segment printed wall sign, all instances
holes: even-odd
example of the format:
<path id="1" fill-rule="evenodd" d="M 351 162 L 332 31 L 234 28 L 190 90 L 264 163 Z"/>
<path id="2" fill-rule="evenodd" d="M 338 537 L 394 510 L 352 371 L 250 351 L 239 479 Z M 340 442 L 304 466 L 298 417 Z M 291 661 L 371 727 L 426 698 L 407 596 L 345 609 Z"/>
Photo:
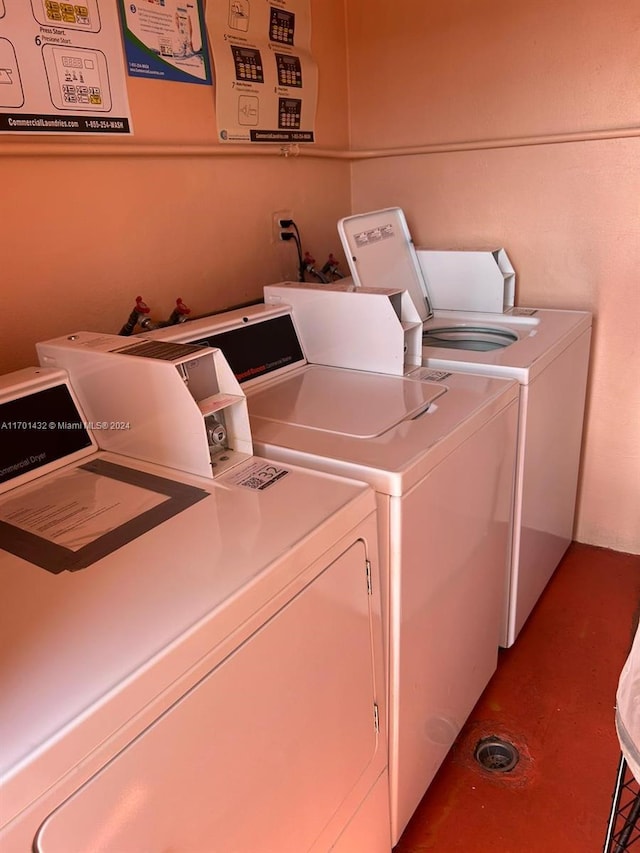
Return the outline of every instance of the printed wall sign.
<path id="1" fill-rule="evenodd" d="M 109 0 L 82 0 L 81 4 L 61 2 L 57 0 L 26 0 L 10 3 L 0 0 L 0 132 L 12 133 L 113 134 L 131 134 L 132 130 L 117 7 Z"/>
<path id="2" fill-rule="evenodd" d="M 318 71 L 310 49 L 311 23 L 310 0 L 208 0 L 206 16 L 216 72 L 216 107 L 219 138 L 224 142 L 286 143 L 313 142 L 317 101 Z"/>
<path id="3" fill-rule="evenodd" d="M 202 0 L 119 0 L 122 18 L 129 75 L 155 78 L 181 82 L 211 84 L 211 69 L 204 23 L 204 12 Z"/>

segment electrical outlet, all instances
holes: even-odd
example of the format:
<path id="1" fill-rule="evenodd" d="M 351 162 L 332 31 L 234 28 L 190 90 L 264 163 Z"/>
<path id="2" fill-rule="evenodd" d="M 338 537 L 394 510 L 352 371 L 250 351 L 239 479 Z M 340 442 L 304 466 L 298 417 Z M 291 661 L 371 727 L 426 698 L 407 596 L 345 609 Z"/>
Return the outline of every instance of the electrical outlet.
<path id="1" fill-rule="evenodd" d="M 291 230 L 291 228 L 284 229 L 280 224 L 280 220 L 284 220 L 293 219 L 293 214 L 291 210 L 280 210 L 272 213 L 272 233 L 271 242 L 277 244 L 281 242 L 280 235 L 283 230 Z"/>

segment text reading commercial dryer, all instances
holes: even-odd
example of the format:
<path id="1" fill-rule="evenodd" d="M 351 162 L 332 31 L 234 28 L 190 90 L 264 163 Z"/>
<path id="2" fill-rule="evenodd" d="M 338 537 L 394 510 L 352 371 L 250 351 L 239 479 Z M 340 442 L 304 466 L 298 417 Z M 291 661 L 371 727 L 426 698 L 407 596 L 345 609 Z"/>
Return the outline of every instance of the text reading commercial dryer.
<path id="1" fill-rule="evenodd" d="M 572 539 L 579 468 L 591 333 L 590 312 L 512 307 L 503 313 L 469 313 L 461 311 L 430 311 L 428 288 L 401 209 L 392 208 L 342 219 L 338 227 L 356 285 L 370 288 L 406 287 L 424 322 L 423 364 L 433 368 L 514 379 L 520 384 L 520 406 L 511 562 L 501 645 L 511 647 Z M 366 241 L 363 235 L 383 233 L 386 238 Z"/>
<path id="2" fill-rule="evenodd" d="M 30 368 L 0 379 L 0 586 L 0 775 L 0 847 L 4 853 L 147 850 L 220 850 L 247 853 L 372 850 L 387 853 L 390 849 L 385 737 L 384 681 L 374 494 L 366 485 L 249 456 L 216 478 L 190 475 L 98 449 L 96 440 L 118 425 L 96 424 L 93 433 L 63 370 Z M 195 367 L 205 350 L 181 362 L 174 349 L 165 367 Z M 280 472 L 266 484 L 261 474 L 267 468 Z M 172 375 L 167 369 L 154 371 L 154 379 Z"/>
<path id="3" fill-rule="evenodd" d="M 512 494 L 517 408 L 517 383 L 473 376 L 446 374 L 439 383 L 306 363 L 289 307 L 255 306 L 153 333 L 154 337 L 204 343 L 220 347 L 247 394 L 255 450 L 285 464 L 294 463 L 363 480 L 374 486 L 377 498 L 389 674 L 390 757 L 392 843 L 396 842 L 496 666 Z"/>

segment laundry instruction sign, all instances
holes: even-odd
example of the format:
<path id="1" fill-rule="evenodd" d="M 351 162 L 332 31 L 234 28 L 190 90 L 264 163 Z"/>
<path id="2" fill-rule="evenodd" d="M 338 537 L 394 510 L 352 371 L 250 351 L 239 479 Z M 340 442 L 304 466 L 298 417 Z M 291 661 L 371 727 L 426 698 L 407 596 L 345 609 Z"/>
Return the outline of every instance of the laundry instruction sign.
<path id="1" fill-rule="evenodd" d="M 223 142 L 276 143 L 314 142 L 318 79 L 317 65 L 311 53 L 311 21 L 310 0 L 207 0 L 206 17 L 216 72 L 216 110 L 219 139 Z"/>
<path id="2" fill-rule="evenodd" d="M 128 134 L 132 132 L 117 8 L 111 0 L 82 0 L 81 4 L 44 0 L 23 0 L 16 2 L 0 1 L 0 132 L 14 133 L 95 134 Z"/>

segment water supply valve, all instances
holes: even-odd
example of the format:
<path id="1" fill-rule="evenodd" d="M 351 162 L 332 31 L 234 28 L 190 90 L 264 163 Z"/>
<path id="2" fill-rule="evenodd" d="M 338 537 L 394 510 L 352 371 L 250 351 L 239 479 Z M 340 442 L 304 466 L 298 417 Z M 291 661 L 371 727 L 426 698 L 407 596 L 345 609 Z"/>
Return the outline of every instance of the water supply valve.
<path id="1" fill-rule="evenodd" d="M 324 273 L 316 269 L 315 264 L 316 263 L 315 258 L 312 257 L 309 252 L 305 252 L 303 263 L 303 270 L 313 276 L 321 282 L 324 283 L 328 283 L 328 280 L 324 274 Z"/>
<path id="2" fill-rule="evenodd" d="M 134 307 L 131 312 L 127 321 L 119 332 L 119 335 L 127 336 L 131 335 L 138 324 L 147 329 L 155 328 L 149 317 L 145 316 L 150 313 L 150 308 L 143 300 L 141 296 L 138 296 Z"/>
<path id="3" fill-rule="evenodd" d="M 185 322 L 188 318 L 188 316 L 191 312 L 191 309 L 185 304 L 181 298 L 176 299 L 176 305 L 169 318 L 166 324 L 169 326 Z"/>
<path id="4" fill-rule="evenodd" d="M 335 279 L 340 279 L 345 276 L 340 272 L 339 267 L 339 262 L 331 252 L 325 264 L 322 269 L 322 273 L 325 275 L 329 275 Z"/>

